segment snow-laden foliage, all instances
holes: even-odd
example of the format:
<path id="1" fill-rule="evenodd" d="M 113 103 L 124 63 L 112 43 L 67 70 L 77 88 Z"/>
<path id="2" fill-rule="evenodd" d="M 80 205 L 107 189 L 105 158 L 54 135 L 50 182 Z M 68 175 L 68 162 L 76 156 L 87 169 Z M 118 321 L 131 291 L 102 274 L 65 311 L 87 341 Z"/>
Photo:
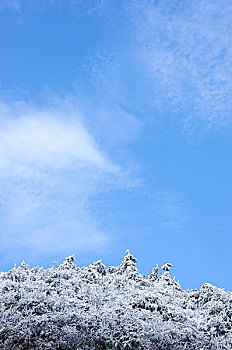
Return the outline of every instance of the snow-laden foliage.
<path id="1" fill-rule="evenodd" d="M 158 265 L 154 268 L 150 276 L 146 277 L 140 274 L 136 266 L 137 261 L 128 250 L 120 266 L 106 268 L 101 261 L 95 262 L 89 266 L 80 268 L 75 265 L 73 256 L 68 257 L 61 265 L 49 269 L 37 268 L 31 268 L 23 262 L 21 266 L 0 274 L 0 349 L 13 350 L 81 349 L 85 350 L 104 349 L 199 349 L 232 349 L 232 293 L 224 291 L 206 283 L 199 290 L 182 290 L 179 283 L 170 277 L 169 270 L 172 265 L 168 264 L 163 266 L 164 273 L 159 277 Z"/>

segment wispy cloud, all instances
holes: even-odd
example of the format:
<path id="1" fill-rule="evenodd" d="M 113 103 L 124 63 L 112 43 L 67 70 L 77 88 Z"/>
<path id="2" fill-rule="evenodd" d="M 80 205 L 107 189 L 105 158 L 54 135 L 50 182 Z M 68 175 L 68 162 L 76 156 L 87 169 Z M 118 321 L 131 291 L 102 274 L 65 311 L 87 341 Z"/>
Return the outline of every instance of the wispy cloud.
<path id="1" fill-rule="evenodd" d="M 105 5 L 109 13 L 113 13 L 111 30 L 114 34 L 119 30 L 124 40 L 116 39 L 97 52 L 95 58 L 91 57 L 92 79 L 97 88 L 101 87 L 108 99 L 116 100 L 126 107 L 138 113 L 148 120 L 147 116 L 162 120 L 173 119 L 176 126 L 181 125 L 184 135 L 205 135 L 212 130 L 232 134 L 232 121 L 231 117 L 232 103 L 231 97 L 232 85 L 231 77 L 232 73 L 231 59 L 232 55 L 232 32 L 230 23 L 232 18 L 232 6 L 230 1 L 224 0 L 220 3 L 214 0 L 182 1 L 174 3 L 169 1 L 142 1 L 130 0 L 120 7 L 116 15 L 113 1 L 107 1 Z M 118 13 L 121 13 L 120 29 L 113 24 L 118 22 Z"/>
<path id="2" fill-rule="evenodd" d="M 10 105 L 2 104 L 0 122 L 0 175 L 1 185 L 0 206 L 1 228 L 1 246 L 6 245 L 13 241 L 23 247 L 30 247 L 35 250 L 46 250 L 57 251 L 75 247 L 84 250 L 100 249 L 109 239 L 100 226 L 88 208 L 91 197 L 110 188 L 120 177 L 120 167 L 113 164 L 103 152 L 94 139 L 83 125 L 78 114 L 71 116 L 59 107 L 59 112 L 54 109 L 33 108 L 24 103 Z"/>
<path id="3" fill-rule="evenodd" d="M 141 229 L 148 235 L 155 230 L 164 230 L 168 229 L 181 230 L 187 220 L 183 200 L 171 192 L 161 192 L 157 189 L 149 189 L 143 184 L 143 180 L 134 180 L 137 173 L 136 162 L 132 164 L 128 153 L 124 159 L 132 173 L 127 173 L 122 167 L 109 157 L 103 148 L 102 144 L 113 150 L 126 142 L 128 137 L 134 139 L 138 131 L 139 123 L 126 112 L 118 110 L 107 118 L 106 111 L 97 112 L 97 123 L 99 127 L 95 132 L 99 139 L 100 131 L 105 142 L 96 142 L 86 125 L 93 124 L 91 118 L 84 123 L 84 118 L 78 113 L 74 113 L 75 108 L 58 103 L 56 108 L 40 108 L 21 102 L 1 105 L 0 126 L 0 234 L 1 250 L 6 251 L 7 247 L 15 247 L 14 256 L 17 257 L 22 250 L 25 258 L 32 253 L 35 258 L 37 254 L 49 252 L 59 254 L 75 250 L 101 252 L 113 242 L 123 242 L 127 238 L 120 236 L 126 233 L 129 238 L 131 229 L 135 233 Z M 120 127 L 116 122 L 113 128 L 110 121 L 114 120 L 117 114 Z"/>
<path id="4" fill-rule="evenodd" d="M 206 129 L 232 126 L 231 121 L 231 113 L 232 105 L 230 94 L 232 87 L 232 82 L 230 78 L 232 71 L 231 60 L 232 32 L 231 28 L 232 8 L 231 2 L 226 0 L 219 3 L 213 0 L 199 0 L 195 2 L 187 1 L 174 4 L 167 1 L 161 2 L 136 2 L 134 9 L 135 19 L 134 26 L 138 44 L 142 50 L 140 57 L 149 69 L 154 87 L 153 91 L 154 95 L 153 106 L 160 105 L 163 109 L 166 104 L 170 104 L 168 110 L 176 115 L 180 114 L 184 120 L 186 127 L 194 127 L 196 122 Z"/>
<path id="5" fill-rule="evenodd" d="M 0 4 L 0 11 L 8 8 L 17 12 L 19 12 L 21 1 L 19 0 L 2 0 Z"/>

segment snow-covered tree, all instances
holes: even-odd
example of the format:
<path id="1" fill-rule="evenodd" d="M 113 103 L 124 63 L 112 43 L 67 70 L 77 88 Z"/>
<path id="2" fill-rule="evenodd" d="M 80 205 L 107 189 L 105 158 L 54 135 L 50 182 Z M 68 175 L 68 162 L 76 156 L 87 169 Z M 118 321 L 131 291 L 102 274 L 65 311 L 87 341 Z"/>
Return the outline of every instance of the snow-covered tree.
<path id="1" fill-rule="evenodd" d="M 154 267 L 150 276 L 146 277 L 140 274 L 136 266 L 137 260 L 128 250 L 119 267 L 107 267 L 99 260 L 86 267 L 80 268 L 76 266 L 74 256 L 67 257 L 63 263 L 47 270 L 39 267 L 31 268 L 24 262 L 19 266 L 0 274 L 0 349 L 9 350 L 40 350 L 61 349 L 86 350 L 147 349 L 151 350 L 160 349 L 232 349 L 232 293 L 223 290 L 206 283 L 198 290 L 182 290 L 179 283 L 170 276 L 169 270 L 172 265 L 168 263 L 163 265 L 163 274 L 159 277 L 158 265 Z"/>

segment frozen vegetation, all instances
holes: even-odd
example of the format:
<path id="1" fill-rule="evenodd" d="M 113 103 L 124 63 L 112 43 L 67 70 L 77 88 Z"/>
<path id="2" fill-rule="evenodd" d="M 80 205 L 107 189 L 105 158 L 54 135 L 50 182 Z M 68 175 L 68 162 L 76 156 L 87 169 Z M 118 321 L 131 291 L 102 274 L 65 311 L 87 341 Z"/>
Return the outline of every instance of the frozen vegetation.
<path id="1" fill-rule="evenodd" d="M 206 283 L 198 290 L 182 290 L 180 284 L 170 277 L 169 271 L 172 264 L 164 264 L 163 273 L 159 275 L 158 265 L 154 268 L 150 276 L 146 277 L 140 274 L 136 266 L 136 259 L 128 250 L 120 266 L 106 268 L 101 261 L 95 262 L 89 266 L 80 268 L 75 265 L 74 256 L 68 257 L 61 265 L 48 269 L 38 268 L 30 268 L 23 262 L 21 266 L 0 274 L 0 349 L 12 350 L 81 349 L 87 350 L 102 349 L 163 349 L 232 349 L 232 293 L 223 290 Z"/>

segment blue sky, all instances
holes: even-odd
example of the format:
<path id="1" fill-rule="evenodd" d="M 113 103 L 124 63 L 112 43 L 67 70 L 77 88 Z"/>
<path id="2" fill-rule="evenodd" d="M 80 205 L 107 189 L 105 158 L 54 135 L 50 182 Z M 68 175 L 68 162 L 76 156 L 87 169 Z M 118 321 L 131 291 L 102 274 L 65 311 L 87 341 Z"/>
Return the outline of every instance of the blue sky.
<path id="1" fill-rule="evenodd" d="M 55 262 L 61 262 L 65 256 L 75 253 L 78 265 L 82 266 L 101 258 L 106 265 L 118 265 L 127 247 L 137 257 L 140 271 L 147 275 L 154 265 L 170 261 L 174 266 L 172 272 L 185 288 L 197 288 L 206 281 L 231 291 L 232 285 L 230 269 L 232 220 L 232 114 L 232 4 L 229 0 L 163 1 L 64 0 L 14 0 L 2 0 L 0 6 L 0 253 L 0 269 L 5 270 L 24 259 L 31 265 L 51 266 Z"/>

